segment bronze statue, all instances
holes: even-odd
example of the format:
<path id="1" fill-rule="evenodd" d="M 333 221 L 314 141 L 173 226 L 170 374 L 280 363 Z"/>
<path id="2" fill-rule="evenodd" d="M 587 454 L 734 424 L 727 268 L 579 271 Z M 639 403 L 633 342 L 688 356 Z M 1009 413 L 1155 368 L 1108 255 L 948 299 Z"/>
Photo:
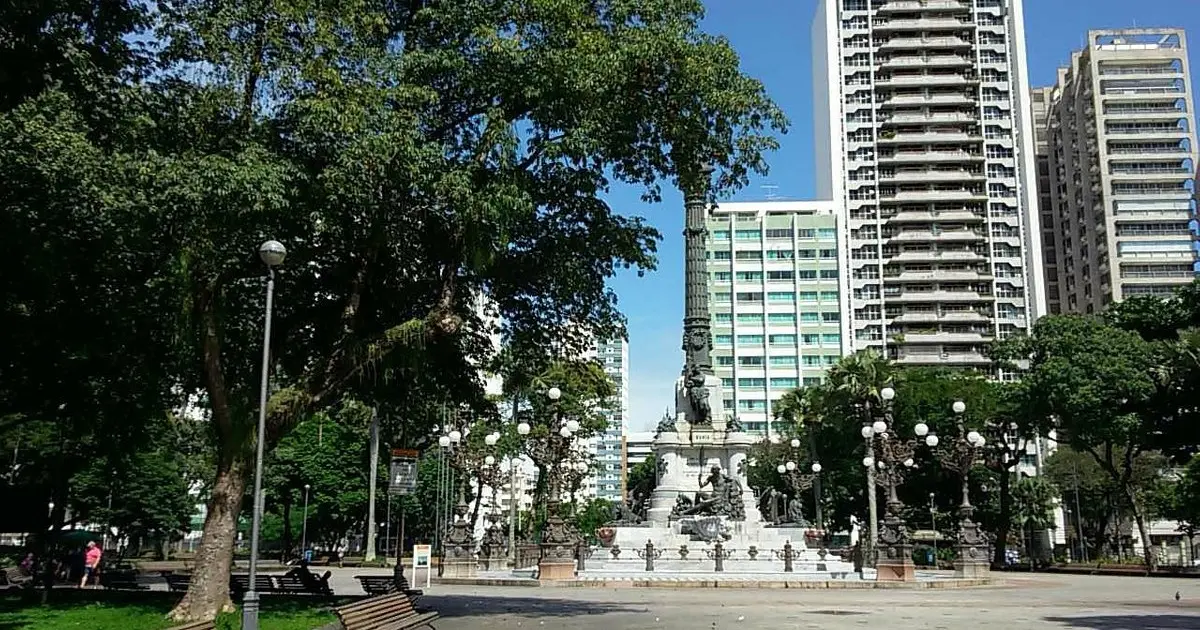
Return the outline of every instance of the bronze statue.
<path id="1" fill-rule="evenodd" d="M 701 491 L 696 493 L 694 501 L 688 500 L 681 495 L 672 514 L 678 516 L 724 516 L 734 520 L 745 520 L 745 509 L 742 493 L 742 485 L 734 478 L 724 474 L 719 466 L 713 466 L 707 479 L 701 481 L 700 485 Z M 710 486 L 712 491 L 706 492 L 702 490 Z"/>
<path id="2" fill-rule="evenodd" d="M 808 527 L 809 525 L 803 514 L 802 503 L 799 496 L 794 496 L 788 501 L 787 508 L 787 522 L 798 525 L 802 527 Z"/>
<path id="3" fill-rule="evenodd" d="M 692 424 L 697 425 L 708 425 L 712 422 L 711 405 L 709 401 L 709 391 L 705 382 L 705 375 L 698 367 L 693 366 L 689 372 L 686 381 L 686 392 L 695 414 Z"/>
<path id="4" fill-rule="evenodd" d="M 676 433 L 675 421 L 669 413 L 664 413 L 664 415 L 656 427 L 656 432 L 655 436 L 656 438 L 663 433 Z"/>

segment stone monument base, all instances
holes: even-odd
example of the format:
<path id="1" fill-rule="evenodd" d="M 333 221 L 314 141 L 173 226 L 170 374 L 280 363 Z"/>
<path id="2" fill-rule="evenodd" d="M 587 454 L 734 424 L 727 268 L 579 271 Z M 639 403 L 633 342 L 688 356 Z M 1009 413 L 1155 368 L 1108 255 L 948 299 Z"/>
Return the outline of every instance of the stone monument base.
<path id="1" fill-rule="evenodd" d="M 955 566 L 955 577 L 966 579 L 980 579 L 990 577 L 990 567 L 987 562 L 976 560 L 969 560 L 965 561 L 956 561 Z"/>
<path id="2" fill-rule="evenodd" d="M 571 559 L 564 560 L 560 559 L 550 560 L 543 559 L 538 565 L 538 579 L 541 581 L 554 581 L 573 580 L 576 576 L 575 572 L 576 566 L 576 562 Z"/>
<path id="3" fill-rule="evenodd" d="M 883 582 L 908 582 L 915 581 L 915 566 L 912 560 L 910 549 L 899 549 L 898 557 L 890 558 L 881 553 L 876 565 L 877 572 L 876 581 Z"/>
<path id="4" fill-rule="evenodd" d="M 477 576 L 477 561 L 472 557 L 467 559 L 447 559 L 443 560 L 442 565 L 443 570 L 441 577 L 450 578 L 473 578 Z"/>

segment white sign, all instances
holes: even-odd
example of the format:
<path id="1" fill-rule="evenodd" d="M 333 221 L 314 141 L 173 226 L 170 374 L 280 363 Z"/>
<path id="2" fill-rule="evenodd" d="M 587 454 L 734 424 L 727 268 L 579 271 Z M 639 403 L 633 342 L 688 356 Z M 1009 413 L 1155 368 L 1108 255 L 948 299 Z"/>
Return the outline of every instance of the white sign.
<path id="1" fill-rule="evenodd" d="M 412 567 L 414 583 L 417 578 L 416 572 L 418 568 L 424 568 L 426 572 L 426 583 L 425 588 L 430 588 L 432 569 L 431 563 L 432 555 L 432 545 L 413 545 L 413 555 L 412 553 L 413 563 Z"/>

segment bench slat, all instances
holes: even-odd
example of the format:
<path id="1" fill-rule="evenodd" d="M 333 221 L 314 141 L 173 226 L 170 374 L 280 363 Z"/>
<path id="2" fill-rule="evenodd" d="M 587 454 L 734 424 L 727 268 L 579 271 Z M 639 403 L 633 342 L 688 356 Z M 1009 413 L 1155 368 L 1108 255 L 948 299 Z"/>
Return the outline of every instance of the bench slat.
<path id="1" fill-rule="evenodd" d="M 198 621 L 196 622 L 192 622 L 170 628 L 167 630 L 215 630 L 215 621 Z"/>
<path id="2" fill-rule="evenodd" d="M 333 609 L 345 630 L 401 630 L 414 628 L 433 627 L 429 624 L 439 616 L 436 612 L 421 613 L 415 610 L 412 600 L 404 592 L 373 597 Z"/>

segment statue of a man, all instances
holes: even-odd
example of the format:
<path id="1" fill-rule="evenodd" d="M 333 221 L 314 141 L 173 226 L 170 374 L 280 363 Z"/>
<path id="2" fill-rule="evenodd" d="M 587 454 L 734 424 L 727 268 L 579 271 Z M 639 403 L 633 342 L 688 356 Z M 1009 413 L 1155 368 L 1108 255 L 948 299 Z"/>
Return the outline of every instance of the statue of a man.
<path id="1" fill-rule="evenodd" d="M 788 522 L 802 526 L 808 526 L 808 523 L 803 514 L 802 507 L 802 503 L 799 497 L 795 496 L 788 501 L 787 518 Z"/>
<path id="2" fill-rule="evenodd" d="M 686 389 L 689 400 L 692 405 L 695 416 L 693 424 L 700 425 L 711 424 L 711 405 L 709 401 L 709 391 L 705 382 L 705 376 L 697 367 L 693 366 L 686 379 Z"/>
<path id="3" fill-rule="evenodd" d="M 719 466 L 711 466 L 709 477 L 701 482 L 700 489 L 711 486 L 712 490 L 710 493 L 700 492 L 697 498 L 696 506 L 712 514 L 719 515 L 728 515 L 727 491 L 729 478 L 723 474 Z"/>

